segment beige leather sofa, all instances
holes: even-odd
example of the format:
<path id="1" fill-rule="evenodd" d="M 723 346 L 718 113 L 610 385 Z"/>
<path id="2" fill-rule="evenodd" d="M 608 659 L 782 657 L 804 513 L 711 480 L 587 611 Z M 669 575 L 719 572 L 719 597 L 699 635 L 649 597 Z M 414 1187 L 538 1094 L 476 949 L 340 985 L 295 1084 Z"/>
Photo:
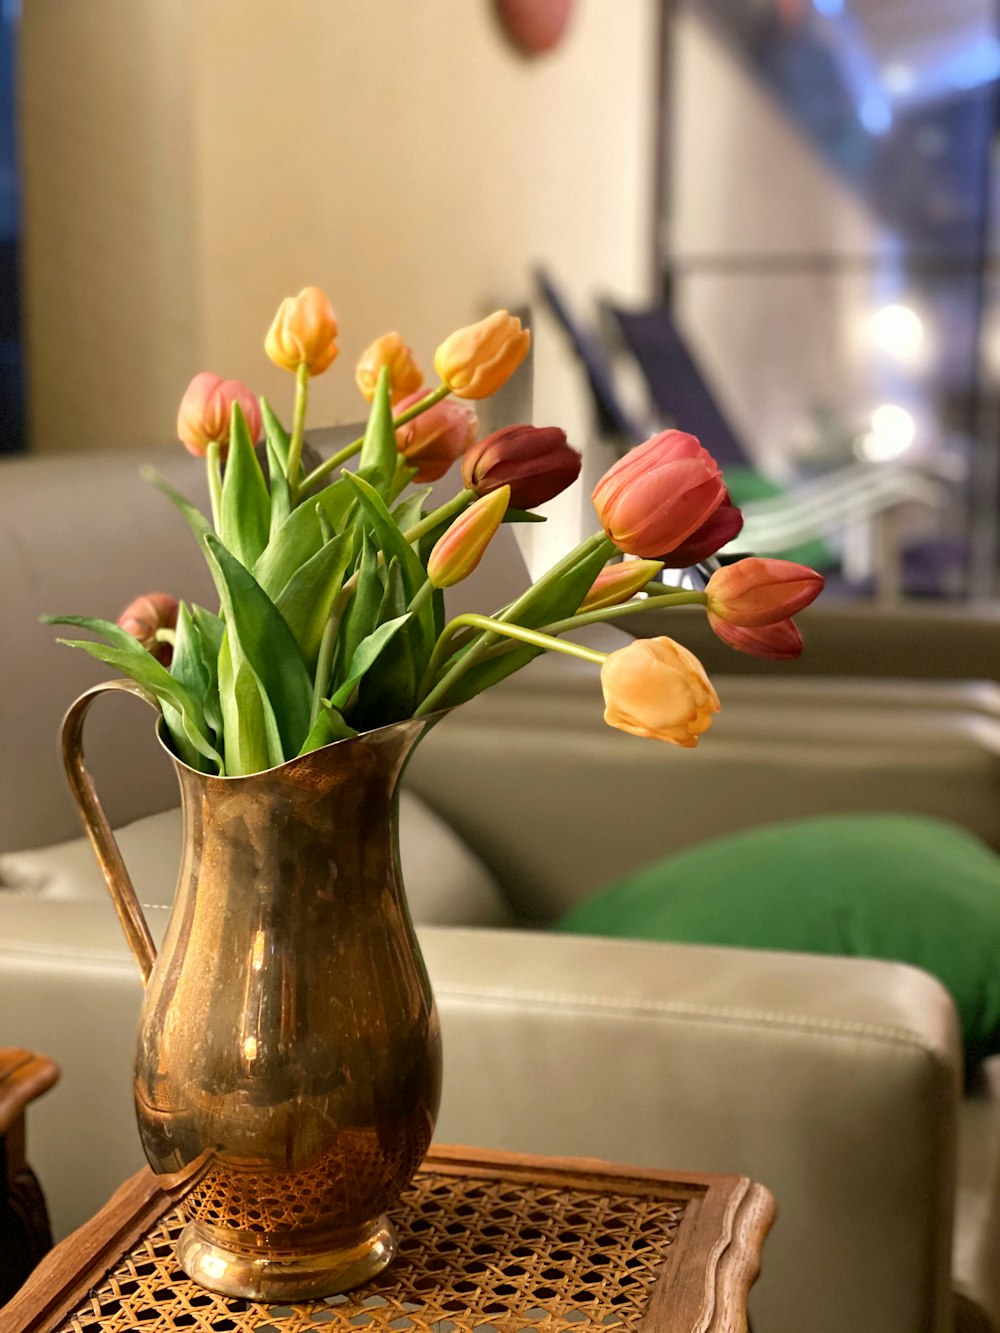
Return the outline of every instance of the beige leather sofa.
<path id="1" fill-rule="evenodd" d="M 752 1175 L 775 1191 L 780 1209 L 751 1308 L 762 1333 L 924 1333 L 1000 1329 L 1000 1113 L 987 1068 L 975 1072 L 976 1094 L 963 1096 L 960 1049 L 951 1002 L 934 980 L 904 965 L 556 936 L 540 928 L 573 901 L 629 867 L 724 830 L 822 809 L 909 809 L 948 816 L 996 841 L 1000 779 L 1000 696 L 989 682 L 720 678 L 724 713 L 695 753 L 623 737 L 602 725 L 597 679 L 585 666 L 546 660 L 451 716 L 428 737 L 407 774 L 415 802 L 402 832 L 421 939 L 443 1017 L 446 1072 L 440 1139 Z M 90 661 L 57 646 L 35 618 L 42 609 L 114 614 L 135 593 L 160 587 L 207 597 L 201 561 L 175 514 L 137 478 L 134 457 L 0 463 L 0 563 L 4 635 L 0 671 L 0 1020 L 0 1042 L 44 1049 L 63 1066 L 61 1085 L 32 1112 L 29 1148 L 51 1202 L 57 1234 L 83 1220 L 140 1160 L 130 1107 L 130 1054 L 140 995 L 139 977 L 84 848 L 61 845 L 79 834 L 55 759 L 55 733 L 63 707 L 101 672 Z M 126 698 L 95 711 L 88 738 L 93 767 L 112 819 L 119 825 L 170 808 L 173 776 L 153 743 L 148 712 Z M 171 814 L 136 825 L 122 841 L 156 935 L 162 928 L 176 850 Z M 511 544 L 483 577 L 480 605 L 504 601 L 521 578 Z M 189 482 L 187 462 L 171 453 L 158 463 Z"/>

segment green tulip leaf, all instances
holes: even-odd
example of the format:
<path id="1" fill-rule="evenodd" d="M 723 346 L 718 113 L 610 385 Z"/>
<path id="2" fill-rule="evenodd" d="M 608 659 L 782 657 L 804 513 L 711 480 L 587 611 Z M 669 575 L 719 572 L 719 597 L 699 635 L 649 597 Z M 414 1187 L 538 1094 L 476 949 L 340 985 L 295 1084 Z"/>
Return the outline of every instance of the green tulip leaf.
<path id="1" fill-rule="evenodd" d="M 283 476 L 286 468 L 291 438 L 274 412 L 266 398 L 260 397 L 260 404 L 265 431 L 265 437 L 269 446 L 277 455 Z"/>
<path id="2" fill-rule="evenodd" d="M 379 610 L 383 594 L 383 585 L 380 573 L 377 549 L 368 533 L 362 535 L 361 553 L 355 574 L 356 584 L 341 623 L 338 635 L 338 665 L 343 668 L 337 672 L 342 676 L 349 665 L 360 642 L 377 627 Z"/>
<path id="3" fill-rule="evenodd" d="M 395 433 L 392 425 L 393 415 L 390 394 L 390 379 L 388 370 L 384 365 L 380 371 L 377 385 L 370 409 L 358 465 L 359 471 L 369 478 L 380 495 L 387 496 L 390 492 L 396 473 L 397 461 L 399 456 Z"/>
<path id="4" fill-rule="evenodd" d="M 329 702 L 324 700 L 322 704 L 322 710 L 311 728 L 309 733 L 299 752 L 300 756 L 319 749 L 333 742 L 352 738 L 358 734 Z"/>
<path id="5" fill-rule="evenodd" d="M 268 541 L 274 537 L 292 510 L 290 490 L 285 472 L 289 445 L 289 437 L 265 400 L 260 399 L 265 429 L 265 444 L 268 462 L 268 471 L 270 498 L 270 517 Z"/>
<path id="6" fill-rule="evenodd" d="M 429 497 L 433 488 L 429 486 L 418 489 L 406 497 L 393 507 L 391 515 L 398 528 L 404 533 L 420 521 L 423 516 L 423 505 Z"/>
<path id="7" fill-rule="evenodd" d="M 220 537 L 225 547 L 248 569 L 252 569 L 269 540 L 271 500 L 256 454 L 243 413 L 238 403 L 233 403 L 229 448 L 223 479 L 220 512 Z"/>
<path id="8" fill-rule="evenodd" d="M 353 545 L 351 533 L 332 536 L 317 553 L 300 568 L 277 597 L 275 604 L 294 636 L 310 673 L 315 669 L 324 630 L 330 618 L 336 598 L 340 591 Z"/>
<path id="9" fill-rule="evenodd" d="M 211 641 L 206 645 L 196 620 L 183 601 L 179 608 L 170 673 L 195 699 L 201 702 L 206 723 L 212 730 L 217 744 L 222 732 L 222 721 L 218 695 L 217 668 L 217 651 Z"/>
<path id="10" fill-rule="evenodd" d="M 245 658 L 259 684 L 263 705 L 272 707 L 285 758 L 295 755 L 309 730 L 312 686 L 309 673 L 292 633 L 278 609 L 253 577 L 225 548 L 213 533 L 205 537 L 205 548 L 225 618 L 235 686 L 248 692 L 247 674 L 242 669 Z"/>
<path id="11" fill-rule="evenodd" d="M 354 503 L 354 494 L 349 486 L 339 479 L 292 510 L 279 529 L 271 538 L 252 571 L 255 579 L 272 600 L 278 595 L 300 567 L 315 555 L 325 543 L 317 505 L 335 531 L 342 531 Z"/>
<path id="12" fill-rule="evenodd" d="M 330 702 L 336 709 L 343 709 L 348 703 L 354 691 L 366 674 L 375 664 L 387 646 L 410 618 L 410 613 L 405 613 L 396 618 L 385 622 L 362 640 L 354 652 L 344 680 L 334 693 Z"/>
<path id="13" fill-rule="evenodd" d="M 172 486 L 155 468 L 148 467 L 143 469 L 141 475 L 163 493 L 179 510 L 187 522 L 197 540 L 201 543 L 205 535 L 213 531 L 211 523 L 197 507 Z"/>
<path id="14" fill-rule="evenodd" d="M 262 684 L 245 656 L 240 658 L 239 665 L 234 667 L 228 630 L 223 639 L 218 661 L 219 692 L 224 725 L 224 738 L 226 770 L 229 776 L 243 776 L 264 771 L 283 762 L 284 756 L 276 719 Z"/>
<path id="15" fill-rule="evenodd" d="M 547 520 L 545 516 L 527 510 L 508 508 L 503 515 L 501 523 L 545 523 Z"/>
<path id="16" fill-rule="evenodd" d="M 216 768 L 222 768 L 222 759 L 209 740 L 201 703 L 154 657 L 133 637 L 116 625 L 100 619 L 74 616 L 46 616 L 45 623 L 83 628 L 107 640 L 107 644 L 61 639 L 60 643 L 79 648 L 106 664 L 114 667 L 153 693 L 164 710 L 165 717 L 180 758 L 191 767 L 205 771 L 204 759 Z M 172 726 L 164 705 L 174 710 Z"/>

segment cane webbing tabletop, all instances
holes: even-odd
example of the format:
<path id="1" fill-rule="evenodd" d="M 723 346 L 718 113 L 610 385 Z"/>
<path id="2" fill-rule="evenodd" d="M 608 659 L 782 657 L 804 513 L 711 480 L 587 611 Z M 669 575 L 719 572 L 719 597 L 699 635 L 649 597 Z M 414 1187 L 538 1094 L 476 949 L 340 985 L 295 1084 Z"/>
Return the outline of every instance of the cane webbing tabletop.
<path id="1" fill-rule="evenodd" d="M 652 1329 L 683 1333 L 736 1333 L 746 1328 L 745 1296 L 759 1269 L 760 1247 L 774 1213 L 768 1192 L 744 1178 L 650 1172 L 598 1163 L 439 1148 L 431 1153 L 394 1214 L 400 1233 L 400 1251 L 386 1272 L 352 1293 L 294 1306 L 261 1305 L 207 1293 L 183 1275 L 174 1256 L 174 1243 L 184 1224 L 174 1201 L 163 1193 L 147 1171 L 132 1179 L 90 1223 L 57 1247 L 14 1301 L 0 1312 L 0 1333 L 318 1333 L 391 1330 L 401 1333 L 517 1333 L 521 1330 Z"/>

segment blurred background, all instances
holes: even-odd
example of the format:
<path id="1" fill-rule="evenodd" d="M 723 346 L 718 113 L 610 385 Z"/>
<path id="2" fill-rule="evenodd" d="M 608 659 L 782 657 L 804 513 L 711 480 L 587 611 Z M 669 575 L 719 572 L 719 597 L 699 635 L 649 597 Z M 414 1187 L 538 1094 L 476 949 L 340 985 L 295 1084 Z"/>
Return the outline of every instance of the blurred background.
<path id="1" fill-rule="evenodd" d="M 176 406 L 190 377 L 204 368 L 244 380 L 288 415 L 292 381 L 263 357 L 262 337 L 281 298 L 312 282 L 329 292 L 342 328 L 340 363 L 313 386 L 312 425 L 354 422 L 364 408 L 350 374 L 358 354 L 379 333 L 398 327 L 428 368 L 440 339 L 500 304 L 524 313 L 536 333 L 532 370 L 496 406 L 497 419 L 563 425 L 586 456 L 583 483 L 553 504 L 550 524 L 528 533 L 530 559 L 546 559 L 591 522 L 589 485 L 625 445 L 671 423 L 695 433 L 719 458 L 748 520 L 742 549 L 810 557 L 844 598 L 990 600 L 998 593 L 1000 327 L 996 147 L 1000 39 L 995 0 L 439 0 L 419 7 L 408 0 L 285 0 L 3 0 L 0 67 L 0 450 L 40 453 L 146 448 L 172 440 Z"/>

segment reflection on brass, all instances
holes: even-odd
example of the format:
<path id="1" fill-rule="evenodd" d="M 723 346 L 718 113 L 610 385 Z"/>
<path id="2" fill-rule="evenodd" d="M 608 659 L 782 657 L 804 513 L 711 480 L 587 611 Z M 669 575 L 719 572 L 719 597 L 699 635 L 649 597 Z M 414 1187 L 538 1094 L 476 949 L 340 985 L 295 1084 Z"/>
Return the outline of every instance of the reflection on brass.
<path id="1" fill-rule="evenodd" d="M 384 1214 L 416 1172 L 430 1142 L 440 1094 L 441 1060 L 438 1018 L 403 893 L 398 853 L 397 783 L 410 752 L 435 719 L 396 723 L 245 778 L 217 778 L 197 773 L 173 757 L 183 797 L 184 848 L 174 908 L 145 993 L 135 1068 L 136 1106 L 143 1145 L 154 1171 L 190 1186 L 181 1205 L 190 1222 L 178 1243 L 178 1258 L 188 1274 L 214 1291 L 261 1300 L 293 1300 L 345 1290 L 382 1270 L 395 1252 L 395 1236 Z M 81 715 L 77 704 L 67 717 L 67 763 L 85 778 L 93 802 L 82 808 L 122 919 L 132 922 L 135 897 L 110 835 L 86 775 L 80 744 Z M 142 933 L 129 931 L 129 940 L 143 965 Z"/>

